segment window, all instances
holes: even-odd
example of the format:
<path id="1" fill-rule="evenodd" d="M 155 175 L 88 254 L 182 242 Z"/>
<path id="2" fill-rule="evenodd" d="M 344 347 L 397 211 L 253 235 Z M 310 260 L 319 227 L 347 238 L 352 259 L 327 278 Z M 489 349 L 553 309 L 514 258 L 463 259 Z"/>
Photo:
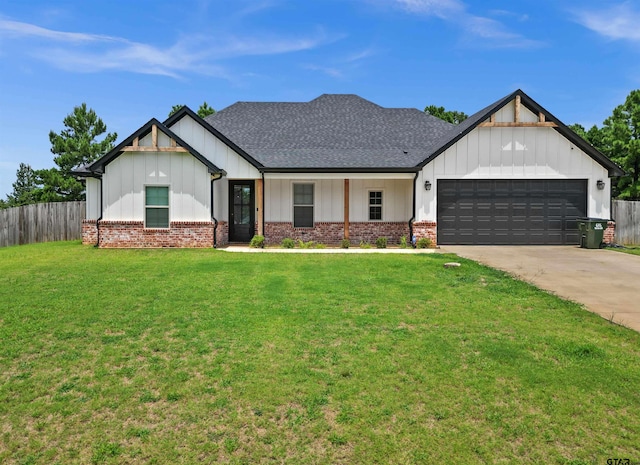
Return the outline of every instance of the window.
<path id="1" fill-rule="evenodd" d="M 293 227 L 313 227 L 314 223 L 314 184 L 293 184 L 293 203 L 294 207 L 293 218 Z"/>
<path id="2" fill-rule="evenodd" d="M 150 228 L 169 228 L 169 188 L 166 186 L 145 186 L 145 227 Z"/>
<path id="3" fill-rule="evenodd" d="M 382 191 L 369 191 L 369 220 L 382 220 Z"/>

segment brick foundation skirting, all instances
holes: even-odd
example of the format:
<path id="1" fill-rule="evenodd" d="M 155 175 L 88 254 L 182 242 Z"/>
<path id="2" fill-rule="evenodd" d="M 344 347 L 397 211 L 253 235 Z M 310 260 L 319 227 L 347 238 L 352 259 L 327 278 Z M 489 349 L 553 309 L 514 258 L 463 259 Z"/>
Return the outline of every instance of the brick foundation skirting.
<path id="1" fill-rule="evenodd" d="M 290 238 L 294 240 L 313 241 L 329 245 L 339 244 L 344 237 L 344 223 L 340 222 L 316 222 L 312 228 L 294 228 L 292 222 L 265 222 L 264 227 L 264 231 L 265 241 L 267 245 L 277 245 L 281 243 L 284 238 Z"/>
<path id="2" fill-rule="evenodd" d="M 417 240 L 424 237 L 428 237 L 432 241 L 432 245 L 434 248 L 437 244 L 437 223 L 432 221 L 417 221 L 413 223 L 413 234 Z"/>
<path id="3" fill-rule="evenodd" d="M 219 221 L 216 230 L 216 246 L 218 247 L 225 246 L 229 244 L 229 227 L 228 222 L 224 221 Z"/>
<path id="4" fill-rule="evenodd" d="M 376 239 L 380 237 L 386 237 L 389 246 L 399 245 L 401 237 L 405 237 L 408 243 L 410 242 L 408 222 L 350 222 L 349 227 L 349 238 L 351 243 L 355 245 L 363 241 L 371 244 L 375 244 Z"/>
<path id="5" fill-rule="evenodd" d="M 95 245 L 97 242 L 97 231 L 96 220 L 91 220 L 84 219 L 82 222 L 82 245 Z"/>
<path id="6" fill-rule="evenodd" d="M 603 235 L 603 242 L 607 244 L 611 244 L 615 243 L 615 221 L 608 221 L 607 227 L 604 232 Z"/>
<path id="7" fill-rule="evenodd" d="M 95 220 L 84 220 L 83 225 L 83 243 L 95 245 L 99 235 L 99 246 L 106 248 L 206 248 L 213 247 L 213 222 L 171 222 L 169 229 L 157 228 L 145 228 L 143 222 L 135 221 L 109 221 L 103 220 L 99 222 L 99 232 Z"/>
<path id="8" fill-rule="evenodd" d="M 316 222 L 312 228 L 294 228 L 291 222 L 264 222 L 265 242 L 269 245 L 279 245 L 284 238 L 290 238 L 294 240 L 313 241 L 329 245 L 338 245 L 345 236 L 344 222 Z M 349 239 L 352 244 L 359 244 L 362 240 L 373 244 L 378 237 L 386 237 L 389 245 L 394 245 L 399 243 L 401 237 L 405 236 L 409 242 L 409 230 L 407 222 L 349 222 Z"/>

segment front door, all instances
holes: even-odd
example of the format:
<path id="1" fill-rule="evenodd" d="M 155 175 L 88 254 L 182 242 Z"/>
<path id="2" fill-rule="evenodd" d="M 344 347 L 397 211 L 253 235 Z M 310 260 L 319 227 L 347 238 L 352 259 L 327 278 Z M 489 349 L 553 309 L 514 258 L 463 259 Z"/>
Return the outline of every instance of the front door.
<path id="1" fill-rule="evenodd" d="M 229 181 L 229 238 L 230 242 L 249 242 L 254 235 L 255 211 L 255 193 L 253 180 L 245 180 L 239 181 Z"/>

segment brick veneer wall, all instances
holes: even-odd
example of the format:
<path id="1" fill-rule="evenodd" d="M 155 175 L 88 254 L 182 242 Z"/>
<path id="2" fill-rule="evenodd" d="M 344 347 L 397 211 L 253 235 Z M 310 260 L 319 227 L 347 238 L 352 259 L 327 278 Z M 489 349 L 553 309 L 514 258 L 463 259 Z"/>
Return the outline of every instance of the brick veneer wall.
<path id="1" fill-rule="evenodd" d="M 417 240 L 423 237 L 427 237 L 430 238 L 434 247 L 437 245 L 437 223 L 430 221 L 421 221 L 413 223 L 413 234 Z"/>
<path id="2" fill-rule="evenodd" d="M 398 245 L 402 236 L 406 237 L 407 241 L 410 242 L 409 233 L 409 229 L 408 222 L 350 222 L 349 227 L 349 234 L 351 243 L 356 244 L 362 241 L 368 242 L 374 244 L 377 238 L 382 237 L 386 237 L 389 245 Z"/>
<path id="3" fill-rule="evenodd" d="M 206 248 L 213 247 L 213 222 L 171 222 L 169 229 L 153 228 L 145 228 L 143 222 L 137 221 L 111 221 L 101 220 L 99 226 L 100 247 L 109 248 L 149 248 L 172 247 Z M 83 222 L 83 243 L 96 244 L 98 233 L 95 220 Z"/>
<path id="4" fill-rule="evenodd" d="M 216 247 L 225 246 L 229 244 L 229 227 L 228 222 L 224 221 L 219 221 L 216 230 Z"/>
<path id="5" fill-rule="evenodd" d="M 292 222 L 265 222 L 264 229 L 265 242 L 269 245 L 276 245 L 281 243 L 282 239 L 289 238 L 296 240 L 310 241 L 314 241 L 329 245 L 335 244 L 339 244 L 344 237 L 344 223 L 340 222 L 316 222 L 313 228 L 294 228 Z"/>
<path id="6" fill-rule="evenodd" d="M 344 237 L 344 222 L 316 222 L 313 228 L 294 228 L 291 222 L 264 222 L 265 241 L 269 245 L 277 245 L 285 238 L 290 238 L 295 240 L 314 241 L 329 245 L 338 245 Z M 363 240 L 373 244 L 378 237 L 386 237 L 390 246 L 399 243 L 400 237 L 405 236 L 409 240 L 409 230 L 407 222 L 349 222 L 349 238 L 352 244 L 356 244 Z"/>
<path id="7" fill-rule="evenodd" d="M 608 221 L 607 227 L 604 232 L 603 235 L 603 242 L 609 244 L 613 244 L 615 241 L 615 221 Z"/>
<path id="8" fill-rule="evenodd" d="M 92 220 L 84 219 L 82 222 L 82 245 L 95 245 L 97 241 L 97 231 L 96 220 Z"/>

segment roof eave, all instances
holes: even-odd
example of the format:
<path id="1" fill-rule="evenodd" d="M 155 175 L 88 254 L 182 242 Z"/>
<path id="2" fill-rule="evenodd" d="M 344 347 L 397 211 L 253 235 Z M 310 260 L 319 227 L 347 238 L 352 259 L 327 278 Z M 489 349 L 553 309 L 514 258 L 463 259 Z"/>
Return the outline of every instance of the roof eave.
<path id="1" fill-rule="evenodd" d="M 368 167 L 303 167 L 264 167 L 259 170 L 264 173 L 414 173 L 420 170 L 416 167 L 392 167 L 388 168 Z"/>

